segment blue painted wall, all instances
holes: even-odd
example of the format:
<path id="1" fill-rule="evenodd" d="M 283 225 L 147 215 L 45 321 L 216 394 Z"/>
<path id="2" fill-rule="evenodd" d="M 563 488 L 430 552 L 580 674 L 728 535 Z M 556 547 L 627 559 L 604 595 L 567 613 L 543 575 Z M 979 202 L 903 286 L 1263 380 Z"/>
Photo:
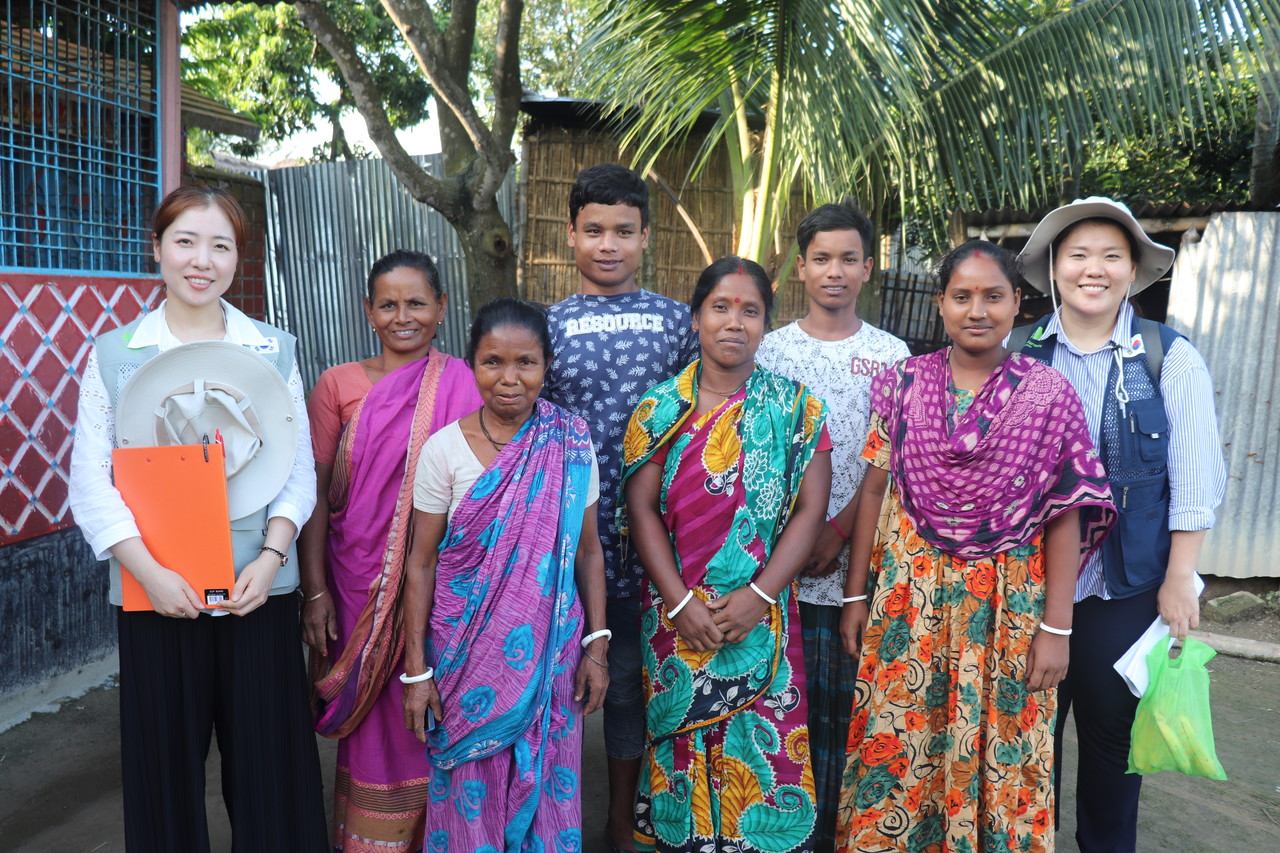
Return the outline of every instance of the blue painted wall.
<path id="1" fill-rule="evenodd" d="M 115 609 L 107 602 L 108 573 L 106 563 L 97 561 L 76 527 L 0 547 L 0 645 L 6 664 L 0 668 L 0 697 L 109 655 L 116 645 Z"/>

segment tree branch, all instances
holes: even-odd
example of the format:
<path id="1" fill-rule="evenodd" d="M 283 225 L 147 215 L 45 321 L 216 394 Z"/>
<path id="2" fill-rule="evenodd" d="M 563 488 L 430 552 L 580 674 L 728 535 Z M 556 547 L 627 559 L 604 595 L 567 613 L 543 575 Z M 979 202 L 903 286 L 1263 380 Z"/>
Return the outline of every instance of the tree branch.
<path id="1" fill-rule="evenodd" d="M 458 20 L 457 27 L 474 29 L 476 0 L 457 0 L 453 4 L 450 24 L 445 38 L 441 38 L 428 5 L 414 0 L 381 0 L 383 6 L 402 33 L 424 75 L 433 87 L 435 99 L 455 116 L 470 140 L 477 154 L 491 165 L 509 163 L 514 158 L 507 149 L 497 143 L 472 103 L 468 89 L 465 72 L 456 76 L 448 66 L 448 32 L 456 33 L 454 19 Z M 467 60 L 469 68 L 469 45 Z"/>
<path id="2" fill-rule="evenodd" d="M 518 119 L 522 94 L 519 49 L 524 0 L 502 0 L 497 31 L 494 74 L 495 114 L 492 125 L 494 138 L 499 143 L 509 148 Z"/>
<path id="3" fill-rule="evenodd" d="M 385 160 L 412 197 L 431 206 L 449 218 L 457 218 L 458 201 L 456 190 L 446 182 L 431 175 L 413 161 L 397 138 L 385 111 L 380 91 L 348 35 L 338 27 L 319 0 L 299 0 L 294 4 L 299 16 L 321 46 L 332 56 L 339 68 L 357 108 L 366 122 L 370 136 Z"/>
<path id="4" fill-rule="evenodd" d="M 477 0 L 457 0 L 450 4 L 450 15 L 441 44 L 445 70 L 459 80 L 467 80 L 470 71 L 472 50 L 474 46 L 478 4 Z"/>

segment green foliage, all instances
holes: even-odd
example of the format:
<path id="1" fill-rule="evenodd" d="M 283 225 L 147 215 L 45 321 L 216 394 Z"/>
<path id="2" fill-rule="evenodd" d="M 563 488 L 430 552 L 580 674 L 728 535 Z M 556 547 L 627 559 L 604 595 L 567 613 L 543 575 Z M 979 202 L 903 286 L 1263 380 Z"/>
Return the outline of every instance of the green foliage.
<path id="1" fill-rule="evenodd" d="M 353 108 L 353 101 L 332 57 L 318 46 L 310 31 L 301 23 L 292 4 L 280 3 L 273 6 L 227 4 L 210 7 L 206 16 L 190 24 L 183 33 L 183 80 L 187 84 L 253 118 L 263 130 L 263 141 L 279 141 L 298 131 L 313 129 L 319 121 L 334 129 L 334 139 L 316 155 L 330 159 L 356 155 L 342 135 L 338 120 Z M 349 2 L 332 5 L 336 21 L 352 38 L 382 92 L 389 120 L 396 129 L 413 126 L 426 118 L 431 89 L 414 64 L 398 32 L 378 2 Z M 241 153 L 253 153 L 240 143 Z"/>
<path id="2" fill-rule="evenodd" d="M 1280 590 L 1267 591 L 1262 597 L 1267 608 L 1274 613 L 1280 614 Z"/>
<path id="3" fill-rule="evenodd" d="M 739 252 L 766 261 L 770 236 L 786 218 L 785 201 L 797 187 L 818 203 L 853 194 L 884 225 L 901 217 L 941 236 L 950 210 L 1010 206 L 1030 208 L 1057 201 L 1073 159 L 1117 146 L 1195 150 L 1204 146 L 1203 128 L 1225 128 L 1247 120 L 1248 105 L 1224 94 L 1258 72 L 1261 31 L 1280 19 L 1279 0 L 753 0 L 602 0 L 602 22 L 588 41 L 592 91 L 613 105 L 644 165 L 667 146 L 685 142 L 706 110 L 717 114 L 698 165 L 723 141 L 728 152 L 739 209 Z"/>
<path id="4" fill-rule="evenodd" d="M 1150 136 L 1097 146 L 1088 152 L 1080 178 L 1078 196 L 1103 195 L 1132 202 L 1177 202 L 1204 203 L 1216 201 L 1245 202 L 1249 196 L 1251 153 L 1255 129 L 1253 118 L 1257 102 L 1257 90 L 1253 80 L 1245 80 L 1222 95 L 1221 113 L 1229 119 L 1221 125 L 1211 125 L 1201 130 L 1195 138 L 1164 140 Z"/>
<path id="5" fill-rule="evenodd" d="M 538 0 L 526 3 L 521 28 L 521 77 L 526 91 L 549 96 L 566 97 L 579 96 L 585 87 L 585 72 L 581 47 L 594 22 L 591 12 L 592 0 Z M 480 68 L 492 65 L 498 18 L 498 2 L 482 3 L 477 15 L 477 34 L 473 64 Z"/>

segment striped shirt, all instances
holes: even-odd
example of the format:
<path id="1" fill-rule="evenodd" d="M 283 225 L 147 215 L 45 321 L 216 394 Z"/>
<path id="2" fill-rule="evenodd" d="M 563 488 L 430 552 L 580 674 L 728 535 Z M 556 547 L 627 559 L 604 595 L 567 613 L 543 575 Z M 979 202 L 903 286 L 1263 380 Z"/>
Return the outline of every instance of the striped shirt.
<path id="1" fill-rule="evenodd" d="M 1169 424 L 1168 473 L 1170 486 L 1169 529 L 1175 531 L 1195 531 L 1213 527 L 1216 508 L 1224 498 L 1227 476 L 1215 412 L 1212 380 L 1202 356 L 1186 338 L 1178 338 L 1165 353 L 1160 380 L 1160 390 Z M 1046 335 L 1058 335 L 1051 365 L 1065 375 L 1081 398 L 1091 439 L 1098 447 L 1104 401 L 1109 390 L 1106 383 L 1115 359 L 1115 346 L 1124 355 L 1133 352 L 1128 338 L 1134 309 L 1127 302 L 1122 304 L 1109 344 L 1093 352 L 1083 353 L 1066 338 L 1056 313 L 1046 326 Z M 1077 582 L 1075 601 L 1094 596 L 1109 600 L 1100 552 L 1093 553 Z"/>

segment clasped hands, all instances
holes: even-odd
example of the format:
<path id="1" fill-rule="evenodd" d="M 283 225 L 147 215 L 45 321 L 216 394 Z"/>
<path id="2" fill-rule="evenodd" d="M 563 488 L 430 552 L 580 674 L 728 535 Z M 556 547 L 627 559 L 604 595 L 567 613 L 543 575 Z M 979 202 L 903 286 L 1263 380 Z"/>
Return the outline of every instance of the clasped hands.
<path id="1" fill-rule="evenodd" d="M 762 619 L 770 606 L 749 587 L 741 587 L 707 603 L 696 594 L 680 612 L 671 620 L 680 636 L 689 648 L 697 652 L 709 652 L 718 650 L 728 643 L 741 642 Z"/>

